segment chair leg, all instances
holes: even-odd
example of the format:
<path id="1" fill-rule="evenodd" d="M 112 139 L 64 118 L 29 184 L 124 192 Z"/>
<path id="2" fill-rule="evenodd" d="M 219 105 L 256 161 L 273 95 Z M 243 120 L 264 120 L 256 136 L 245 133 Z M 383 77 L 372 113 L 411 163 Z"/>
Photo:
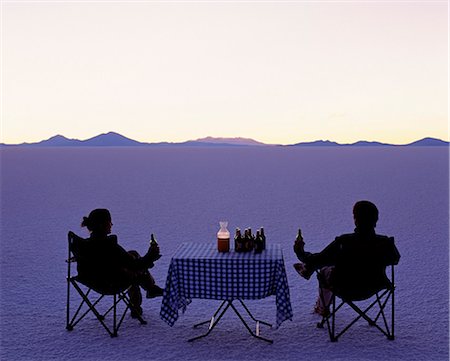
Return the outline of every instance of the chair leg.
<path id="1" fill-rule="evenodd" d="M 372 323 L 370 322 L 368 323 L 372 326 L 376 326 L 376 323 L 380 315 L 382 316 L 386 332 L 385 335 L 390 340 L 395 340 L 394 331 L 395 323 L 394 316 L 394 289 L 387 290 L 380 296 L 376 294 L 378 305 L 380 310 L 375 318 Z M 391 303 L 391 329 L 390 329 L 384 312 L 385 308 L 390 299 Z M 387 294 L 385 300 L 381 303 L 382 298 Z"/>
<path id="2" fill-rule="evenodd" d="M 336 311 L 335 300 L 336 298 L 334 294 L 333 293 L 332 304 L 332 333 L 330 337 L 331 342 L 337 342 L 338 339 L 335 334 L 335 323 Z"/>
<path id="3" fill-rule="evenodd" d="M 394 330 L 395 324 L 394 315 L 395 317 L 394 300 L 395 302 L 394 293 L 395 288 L 392 288 L 390 297 L 391 299 L 391 331 L 388 336 L 387 335 L 388 340 L 395 340 L 395 335 Z"/>
<path id="4" fill-rule="evenodd" d="M 394 319 L 395 313 L 395 305 L 394 307 L 395 299 L 395 278 L 394 265 L 392 265 L 391 268 L 391 317 L 391 333 L 390 337 L 388 337 L 389 340 L 393 340 L 395 339 L 395 335 L 394 331 L 395 323 Z"/>
<path id="5" fill-rule="evenodd" d="M 114 304 L 113 313 L 113 335 L 110 336 L 115 337 L 117 337 L 118 336 L 117 331 L 117 296 L 118 295 L 114 294 L 113 299 Z"/>
<path id="6" fill-rule="evenodd" d="M 341 334 L 344 332 L 360 318 L 366 319 L 365 320 L 370 323 L 373 323 L 373 326 L 379 330 L 382 333 L 389 338 L 390 337 L 390 333 L 388 329 L 384 330 L 375 322 L 368 316 L 367 317 L 367 313 L 376 303 L 377 305 L 377 300 L 376 300 L 369 305 L 364 311 L 357 307 L 353 302 L 349 301 L 345 302 L 358 314 L 358 317 L 353 320 L 341 333 Z M 381 312 L 385 311 L 382 308 Z"/>
<path id="7" fill-rule="evenodd" d="M 73 330 L 73 326 L 70 323 L 70 270 L 67 279 L 67 290 L 66 309 L 66 328 L 68 331 L 72 331 Z"/>
<path id="8" fill-rule="evenodd" d="M 373 302 L 373 297 L 366 298 L 366 306 L 363 310 L 357 306 L 350 300 L 340 298 L 341 302 L 336 308 L 335 301 L 335 295 L 333 294 L 332 312 L 328 315 L 323 317 L 321 321 L 317 325 L 318 328 L 323 328 L 326 321 L 329 335 L 332 342 L 337 341 L 339 337 L 345 333 L 352 325 L 362 318 L 371 326 L 373 326 L 386 336 L 390 340 L 395 340 L 395 293 L 394 270 L 394 265 L 391 265 L 391 271 L 392 273 L 389 282 L 389 286 L 382 291 L 380 296 L 378 292 L 375 294 L 376 298 Z M 336 313 L 345 303 L 356 312 L 357 316 L 336 335 L 335 323 Z M 390 300 L 391 304 L 391 310 L 390 329 L 387 316 L 384 311 L 389 312 L 387 306 Z M 375 315 L 375 317 L 372 316 L 373 311 L 369 317 L 369 311 L 376 305 L 378 305 L 378 311 Z M 320 296 L 323 304 L 325 304 L 325 300 L 323 295 L 322 288 L 320 288 Z M 384 325 L 384 330 L 381 326 L 381 319 L 379 323 L 378 321 L 381 315 Z M 318 275 L 320 286 L 320 272 Z M 331 319 L 331 326 L 330 323 L 330 317 Z"/>
<path id="9" fill-rule="evenodd" d="M 103 320 L 103 317 L 99 313 L 95 307 L 95 306 L 83 292 L 79 286 L 76 282 L 77 281 L 73 281 L 72 283 L 84 301 L 88 306 L 90 310 L 91 311 L 92 311 L 102 325 L 111 337 L 114 337 L 113 334 Z M 97 300 L 96 304 L 99 301 Z"/>
<path id="10" fill-rule="evenodd" d="M 376 295 L 379 308 L 380 308 L 380 313 L 383 319 L 384 325 L 389 336 L 390 334 L 389 327 L 384 313 L 384 309 L 386 305 L 386 302 L 382 305 L 379 297 L 378 292 Z M 389 294 L 386 300 L 387 302 L 391 296 Z"/>
<path id="11" fill-rule="evenodd" d="M 89 305 L 87 305 L 87 309 L 84 313 L 79 316 L 78 316 L 85 303 L 86 305 L 86 303 L 82 296 L 82 301 L 79 305 L 77 309 L 69 322 L 67 327 L 66 327 L 70 332 L 75 326 L 75 325 L 79 323 L 88 313 L 92 311 L 92 310 Z M 104 297 L 104 295 L 100 295 L 100 297 L 92 303 L 92 307 L 95 308 L 95 307 Z M 85 294 L 86 298 L 89 298 L 89 295 L 91 291 L 89 288 Z M 104 315 L 99 315 L 100 319 L 102 320 L 104 319 Z"/>
<path id="12" fill-rule="evenodd" d="M 394 297 L 395 291 L 395 286 L 393 286 L 391 298 L 391 323 L 392 321 L 391 327 L 392 329 L 390 341 L 395 339 L 394 327 L 395 327 L 395 296 Z"/>
<path id="13" fill-rule="evenodd" d="M 384 313 L 385 307 L 389 300 L 392 302 L 393 294 L 392 290 L 386 290 L 380 295 L 377 294 L 377 298 L 367 306 L 363 311 L 351 301 L 341 300 L 341 303 L 337 307 L 335 296 L 333 297 L 332 310 L 330 314 L 322 318 L 322 321 L 317 324 L 317 327 L 322 328 L 325 322 L 327 322 L 327 327 L 330 339 L 331 342 L 335 342 L 352 326 L 360 319 L 362 318 L 368 322 L 368 323 L 376 328 L 390 340 L 395 340 L 394 331 L 394 323 L 391 324 L 391 330 L 389 330 L 389 325 L 387 324 L 387 320 Z M 336 335 L 336 313 L 345 303 L 356 312 L 357 316 L 341 330 Z M 373 319 L 366 314 L 377 304 L 380 309 L 375 319 Z M 381 315 L 386 329 L 381 328 L 380 325 L 376 322 Z M 392 309 L 391 320 L 393 323 L 394 317 L 394 311 L 393 309 L 394 305 L 392 304 Z"/>
<path id="14" fill-rule="evenodd" d="M 126 294 L 126 291 L 112 295 L 113 301 L 112 305 L 104 314 L 100 314 L 96 307 L 106 295 L 102 294 L 95 300 L 91 301 L 92 297 L 88 297 L 92 289 L 88 289 L 86 294 L 75 279 L 71 278 L 68 282 L 74 287 L 80 296 L 82 300 L 73 316 L 70 313 L 70 284 L 69 287 L 67 296 L 66 325 L 66 329 L 70 331 L 73 330 L 74 326 L 79 322 L 87 315 L 92 312 L 111 337 L 118 337 L 118 331 L 128 311 L 135 308 Z M 147 324 L 147 322 L 139 315 L 136 317 L 141 324 Z M 112 320 L 106 324 L 105 319 L 109 313 Z M 123 302 L 124 306 L 119 309 L 119 303 Z M 85 304 L 87 306 L 87 310 L 82 309 Z M 81 310 L 83 313 L 79 315 Z"/>

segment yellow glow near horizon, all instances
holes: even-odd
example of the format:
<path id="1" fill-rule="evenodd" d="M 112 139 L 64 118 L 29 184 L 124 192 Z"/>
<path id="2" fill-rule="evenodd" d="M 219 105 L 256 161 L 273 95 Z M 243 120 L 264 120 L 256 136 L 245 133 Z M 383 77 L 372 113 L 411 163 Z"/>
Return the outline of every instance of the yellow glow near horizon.
<path id="1" fill-rule="evenodd" d="M 286 144 L 323 139 L 346 143 L 365 140 L 402 144 L 429 136 L 448 140 L 448 35 L 447 2 L 243 2 L 103 2 L 35 2 L 27 3 L 4 2 L 2 6 L 2 143 L 34 142 L 59 134 L 72 138 L 85 139 L 112 130 L 139 141 L 149 142 L 168 141 L 175 142 L 206 137 L 248 137 L 267 143 Z"/>

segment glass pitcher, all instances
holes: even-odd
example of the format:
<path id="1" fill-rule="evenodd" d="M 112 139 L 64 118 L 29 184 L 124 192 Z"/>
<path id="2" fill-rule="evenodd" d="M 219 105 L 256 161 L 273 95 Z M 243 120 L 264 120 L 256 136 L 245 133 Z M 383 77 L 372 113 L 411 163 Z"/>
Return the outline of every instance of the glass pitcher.
<path id="1" fill-rule="evenodd" d="M 225 221 L 220 221 L 219 224 L 220 224 L 220 228 L 217 234 L 217 243 L 218 251 L 221 252 L 229 252 L 230 246 L 230 233 L 227 228 L 229 222 Z"/>

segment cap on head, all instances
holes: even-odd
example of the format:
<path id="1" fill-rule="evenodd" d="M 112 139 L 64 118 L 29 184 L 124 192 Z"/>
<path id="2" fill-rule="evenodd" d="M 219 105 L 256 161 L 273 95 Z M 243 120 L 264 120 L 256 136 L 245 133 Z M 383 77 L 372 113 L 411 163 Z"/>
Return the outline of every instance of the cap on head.
<path id="1" fill-rule="evenodd" d="M 377 207 L 371 202 L 366 200 L 362 200 L 355 203 L 353 210 L 354 219 L 356 227 L 369 228 L 367 227 L 375 228 L 378 220 L 378 215 L 379 213 Z"/>

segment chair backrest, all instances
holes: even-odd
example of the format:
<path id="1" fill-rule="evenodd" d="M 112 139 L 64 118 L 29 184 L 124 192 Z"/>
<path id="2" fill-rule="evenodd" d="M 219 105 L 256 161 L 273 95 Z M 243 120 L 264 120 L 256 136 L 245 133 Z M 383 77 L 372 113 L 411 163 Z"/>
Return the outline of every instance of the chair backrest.
<path id="1" fill-rule="evenodd" d="M 69 230 L 68 237 L 68 238 L 69 259 L 72 259 L 72 261 L 76 262 L 79 257 L 81 256 L 82 248 L 82 241 L 86 241 L 85 240 L 74 233 L 70 231 Z"/>
<path id="2" fill-rule="evenodd" d="M 98 260 L 91 254 L 92 248 L 89 240 L 83 238 L 70 231 L 68 234 L 68 278 L 71 278 L 71 263 L 76 263 L 78 275 L 76 277 L 77 281 L 101 294 L 115 294 L 129 288 L 129 283 L 109 277 L 108 278 L 104 277 L 104 274 L 97 264 Z"/>
<path id="3" fill-rule="evenodd" d="M 393 281 L 388 278 L 386 274 L 386 266 L 398 264 L 399 255 L 394 243 L 393 237 L 375 236 L 369 239 L 362 239 L 355 237 L 347 242 L 343 242 L 343 246 L 337 260 L 335 272 L 336 278 L 336 288 L 335 292 L 337 295 L 350 300 L 360 300 L 369 298 L 377 292 L 383 289 L 391 288 Z"/>
<path id="4" fill-rule="evenodd" d="M 87 272 L 83 272 L 83 263 L 85 263 L 87 259 L 86 255 L 88 251 L 87 246 L 87 240 L 80 237 L 74 233 L 70 231 L 68 234 L 68 254 L 69 268 L 70 264 L 75 262 L 77 264 L 77 268 L 78 274 L 77 278 L 84 283 L 89 279 L 89 275 Z"/>

